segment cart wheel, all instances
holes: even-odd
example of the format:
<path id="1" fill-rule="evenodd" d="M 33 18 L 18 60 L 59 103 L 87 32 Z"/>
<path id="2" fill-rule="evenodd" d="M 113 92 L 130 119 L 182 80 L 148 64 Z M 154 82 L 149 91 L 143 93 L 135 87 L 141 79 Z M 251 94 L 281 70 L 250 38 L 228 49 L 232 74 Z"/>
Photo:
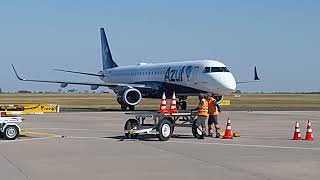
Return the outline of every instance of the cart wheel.
<path id="1" fill-rule="evenodd" d="M 196 124 L 196 120 L 195 120 L 192 125 L 192 133 L 195 138 L 200 138 L 202 135 L 203 137 L 203 135 L 202 131 L 198 128 Z"/>
<path id="2" fill-rule="evenodd" d="M 165 141 L 169 140 L 172 134 L 172 124 L 169 120 L 163 119 L 159 124 L 159 138 L 161 141 Z"/>
<path id="3" fill-rule="evenodd" d="M 172 126 L 171 129 L 171 134 L 175 133 L 174 132 L 175 126 Z"/>
<path id="4" fill-rule="evenodd" d="M 125 124 L 124 129 L 125 130 L 130 130 L 134 129 L 134 130 L 138 129 L 139 125 L 137 120 L 135 119 L 128 119 Z M 138 134 L 138 133 L 133 134 L 127 133 L 125 133 L 125 137 L 129 139 L 133 139 L 137 138 Z"/>
<path id="5" fill-rule="evenodd" d="M 3 134 L 4 139 L 11 140 L 12 140 L 16 139 L 19 135 L 19 131 L 18 127 L 14 126 L 7 126 L 4 131 Z"/>

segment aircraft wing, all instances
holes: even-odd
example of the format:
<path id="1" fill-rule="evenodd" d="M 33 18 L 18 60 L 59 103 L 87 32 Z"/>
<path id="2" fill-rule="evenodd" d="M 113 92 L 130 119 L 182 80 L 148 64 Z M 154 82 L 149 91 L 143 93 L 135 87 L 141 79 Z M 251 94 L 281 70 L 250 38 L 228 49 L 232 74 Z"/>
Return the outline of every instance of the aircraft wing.
<path id="1" fill-rule="evenodd" d="M 256 66 L 254 68 L 254 80 L 246 81 L 235 82 L 238 84 L 241 84 L 252 83 L 260 81 L 260 78 L 259 78 Z"/>
<path id="2" fill-rule="evenodd" d="M 102 74 L 86 73 L 86 72 L 73 71 L 61 69 L 54 69 L 52 70 L 63 72 L 73 73 L 78 74 L 86 75 L 93 76 L 104 77 L 104 75 Z"/>
<path id="3" fill-rule="evenodd" d="M 127 87 L 132 88 L 132 87 L 136 88 L 147 89 L 151 89 L 153 88 L 142 84 L 129 84 L 111 83 L 100 83 L 82 82 L 63 81 L 39 80 L 21 78 L 18 74 L 13 64 L 12 63 L 12 67 L 17 78 L 22 81 L 36 82 L 49 83 L 53 83 L 60 84 L 61 87 L 64 88 L 68 86 L 69 84 L 82 85 L 87 85 L 91 86 L 91 89 L 94 90 L 101 86 L 103 87 L 107 87 L 111 89 L 114 89 L 120 87 Z"/>

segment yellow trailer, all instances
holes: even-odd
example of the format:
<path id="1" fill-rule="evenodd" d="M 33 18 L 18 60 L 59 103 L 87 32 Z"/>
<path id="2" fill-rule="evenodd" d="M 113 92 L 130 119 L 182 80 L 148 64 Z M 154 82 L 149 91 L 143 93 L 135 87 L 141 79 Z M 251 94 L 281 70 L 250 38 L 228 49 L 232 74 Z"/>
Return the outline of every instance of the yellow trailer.
<path id="1" fill-rule="evenodd" d="M 8 114 L 35 114 L 52 113 L 57 113 L 61 110 L 60 109 L 58 104 L 0 104 L 0 112 L 5 112 Z"/>

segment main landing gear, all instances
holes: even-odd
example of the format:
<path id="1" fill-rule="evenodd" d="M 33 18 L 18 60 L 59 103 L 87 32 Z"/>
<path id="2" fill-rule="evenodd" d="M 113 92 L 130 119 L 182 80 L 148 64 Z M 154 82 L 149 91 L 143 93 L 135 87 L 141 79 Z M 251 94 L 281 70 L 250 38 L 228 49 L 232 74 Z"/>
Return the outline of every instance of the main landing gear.
<path id="1" fill-rule="evenodd" d="M 135 107 L 134 105 L 129 105 L 121 104 L 121 109 L 122 111 L 126 111 L 127 109 L 128 107 L 129 109 L 129 111 L 134 111 Z"/>

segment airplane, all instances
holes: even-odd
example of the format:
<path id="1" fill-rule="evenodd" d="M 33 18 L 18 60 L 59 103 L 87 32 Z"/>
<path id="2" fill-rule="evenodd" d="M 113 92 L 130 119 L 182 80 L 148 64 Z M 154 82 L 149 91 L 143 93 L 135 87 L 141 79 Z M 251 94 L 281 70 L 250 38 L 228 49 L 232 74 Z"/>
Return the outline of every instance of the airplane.
<path id="1" fill-rule="evenodd" d="M 174 91 L 178 101 L 177 106 L 182 110 L 186 110 L 187 106 L 186 99 L 190 96 L 197 96 L 201 93 L 213 93 L 218 102 L 222 100 L 224 95 L 234 92 L 237 84 L 255 82 L 260 80 L 257 71 L 256 67 L 254 67 L 254 80 L 250 81 L 238 82 L 237 83 L 233 75 L 223 63 L 215 60 L 201 60 L 161 63 L 152 64 L 146 63 L 140 63 L 137 65 L 124 66 L 120 67 L 113 59 L 104 29 L 100 27 L 102 60 L 103 69 L 97 73 L 90 73 L 77 71 L 73 71 L 61 69 L 53 69 L 61 72 L 72 73 L 90 76 L 95 76 L 101 79 L 102 83 L 79 82 L 65 81 L 55 81 L 45 80 L 25 79 L 20 77 L 12 63 L 12 67 L 17 78 L 22 81 L 49 83 L 59 83 L 61 88 L 66 88 L 69 84 L 82 85 L 89 85 L 93 91 L 100 87 L 107 87 L 116 93 L 116 98 L 121 107 L 121 110 L 125 111 L 128 109 L 132 111 L 136 108 L 134 107 L 139 104 L 142 98 L 161 98 L 164 91 L 170 98 Z"/>

